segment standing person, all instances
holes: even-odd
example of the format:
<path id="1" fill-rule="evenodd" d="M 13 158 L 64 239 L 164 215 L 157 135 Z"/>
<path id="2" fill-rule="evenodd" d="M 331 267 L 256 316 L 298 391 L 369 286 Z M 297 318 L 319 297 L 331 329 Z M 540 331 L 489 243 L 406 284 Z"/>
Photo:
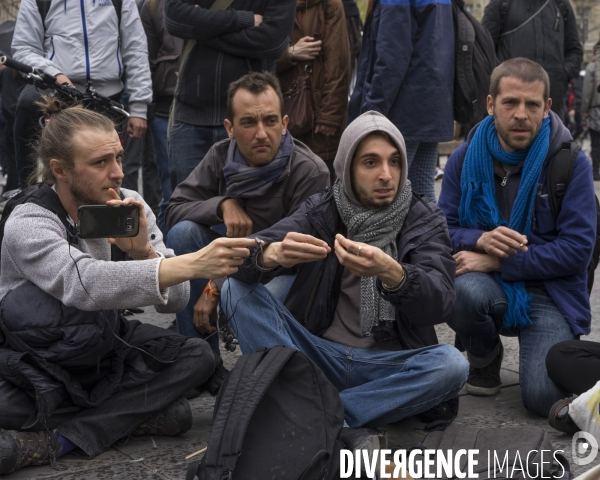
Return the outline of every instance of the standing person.
<path id="1" fill-rule="evenodd" d="M 412 0 L 401 2 L 386 2 L 379 0 L 369 0 L 356 86 L 351 98 L 349 110 L 349 122 L 365 111 L 373 110 L 382 113 L 401 131 L 406 141 L 408 175 L 414 191 L 428 196 L 430 201 L 435 201 L 434 178 L 438 155 L 438 142 L 450 141 L 453 137 L 454 33 L 451 1 L 442 0 L 427 2 Z"/>
<path id="2" fill-rule="evenodd" d="M 149 118 L 149 126 L 151 131 L 154 150 L 154 156 L 159 175 L 162 199 L 157 220 L 159 227 L 165 236 L 168 232 L 164 216 L 173 190 L 171 185 L 167 147 L 167 133 L 168 119 L 177 81 L 177 74 L 184 41 L 169 34 L 166 29 L 164 11 L 165 0 L 145 0 L 141 10 L 141 18 L 147 38 L 153 89 L 153 101 Z"/>
<path id="3" fill-rule="evenodd" d="M 121 77 L 125 76 L 128 86 L 130 116 L 127 122 L 127 131 L 130 137 L 140 138 L 145 134 L 147 127 L 146 117 L 147 107 L 152 98 L 152 92 L 146 40 L 135 2 L 119 0 L 107 1 L 83 0 L 78 2 L 22 0 L 17 17 L 12 45 L 14 59 L 56 77 L 58 83 L 68 83 L 83 91 L 87 82 L 91 80 L 98 93 L 119 101 L 124 85 Z M 38 133 L 40 112 L 35 102 L 40 100 L 40 95 L 34 86 L 29 85 L 23 89 L 19 98 L 15 123 L 16 154 L 20 188 L 25 187 L 28 179 L 35 166 L 30 145 Z M 37 4 L 49 6 L 44 17 Z"/>
<path id="4" fill-rule="evenodd" d="M 298 0 L 296 6 L 296 17 L 290 45 L 283 56 L 277 63 L 277 73 L 284 93 L 290 90 L 295 79 L 307 75 L 310 79 L 312 97 L 314 109 L 314 127 L 304 134 L 295 134 L 292 128 L 291 133 L 325 161 L 331 173 L 331 183 L 336 179 L 333 164 L 341 136 L 347 120 L 348 98 L 351 70 L 347 28 L 343 6 L 340 0 Z M 291 116 L 294 112 L 285 112 Z"/>
<path id="5" fill-rule="evenodd" d="M 598 80 L 600 76 L 600 71 L 598 71 L 598 59 L 589 63 L 586 68 L 586 72 L 583 83 L 581 111 L 587 125 L 591 140 L 591 152 L 593 177 L 595 181 L 600 181 L 600 93 L 596 86 L 600 87 Z M 599 58 L 600 48 L 600 40 L 596 47 L 596 58 Z"/>
<path id="6" fill-rule="evenodd" d="M 550 98 L 552 98 L 552 109 L 563 122 L 567 122 L 566 94 L 570 79 L 578 77 L 583 57 L 583 49 L 580 43 L 575 17 L 569 0 L 520 0 L 516 1 L 492 0 L 485 8 L 482 25 L 488 29 L 494 42 L 499 63 L 514 57 L 525 57 L 541 65 L 548 74 L 550 81 Z"/>
<path id="7" fill-rule="evenodd" d="M 289 42 L 289 35 L 293 28 L 295 0 L 233 0 L 226 10 L 210 10 L 216 0 L 198 0 L 196 6 L 185 0 L 166 0 L 165 9 L 167 31 L 172 35 L 195 43 L 180 72 L 168 142 L 171 182 L 173 188 L 187 178 L 190 173 L 201 161 L 215 142 L 228 138 L 223 123 L 227 115 L 227 92 L 230 84 L 251 71 L 274 71 L 276 62 L 284 52 Z"/>
<path id="8" fill-rule="evenodd" d="M 546 172 L 550 161 L 573 138 L 558 116 L 551 111 L 550 82 L 547 74 L 539 64 L 524 58 L 515 58 L 504 62 L 493 70 L 487 104 L 489 116 L 471 131 L 467 141 L 451 155 L 446 166 L 439 204 L 446 216 L 456 258 L 456 301 L 449 325 L 466 351 L 470 366 L 467 391 L 474 395 L 496 395 L 501 389 L 500 372 L 503 354 L 501 335 L 518 336 L 520 345 L 519 375 L 523 402 L 527 409 L 546 417 L 552 405 L 565 395 L 548 377 L 545 364 L 547 352 L 556 343 L 589 334 L 591 321 L 590 301 L 587 289 L 587 273 L 596 239 L 596 207 L 590 162 L 580 150 L 575 158 L 571 178 L 564 192 L 560 211 L 555 219 L 552 211 Z"/>

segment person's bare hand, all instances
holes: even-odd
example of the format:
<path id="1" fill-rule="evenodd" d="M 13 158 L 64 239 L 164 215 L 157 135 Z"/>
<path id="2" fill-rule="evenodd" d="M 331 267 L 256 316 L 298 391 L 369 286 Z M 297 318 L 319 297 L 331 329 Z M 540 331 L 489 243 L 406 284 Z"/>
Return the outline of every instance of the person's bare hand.
<path id="1" fill-rule="evenodd" d="M 137 236 L 133 237 L 108 238 L 109 243 L 114 244 L 120 249 L 135 258 L 145 256 L 149 250 L 148 231 L 148 224 L 143 204 L 139 201 L 131 197 L 128 197 L 122 200 L 117 192 L 111 188 L 107 190 L 113 198 L 105 203 L 110 206 L 119 206 L 133 205 L 137 206 L 139 210 L 139 232 Z"/>
<path id="2" fill-rule="evenodd" d="M 239 238 L 248 236 L 252 234 L 253 222 L 238 202 L 234 199 L 230 198 L 225 200 L 220 204 L 220 208 L 223 220 L 226 227 L 226 236 L 230 238 Z"/>
<path id="3" fill-rule="evenodd" d="M 254 26 L 257 27 L 261 24 L 263 20 L 263 16 L 258 14 L 254 14 Z"/>
<path id="4" fill-rule="evenodd" d="M 321 133 L 322 134 L 326 136 L 334 136 L 338 128 L 330 126 L 321 124 L 317 124 L 315 130 L 315 134 Z"/>
<path id="5" fill-rule="evenodd" d="M 66 83 L 70 85 L 71 86 L 73 86 L 73 84 L 69 78 L 65 75 L 63 74 L 59 74 L 55 76 L 57 83 L 62 85 L 62 84 Z"/>
<path id="6" fill-rule="evenodd" d="M 331 252 L 331 248 L 324 241 L 309 235 L 293 232 L 289 232 L 282 242 L 276 242 L 269 245 L 264 249 L 262 258 L 258 259 L 259 264 L 264 268 L 273 268 L 279 265 L 289 268 L 301 263 L 307 263 L 324 259 Z"/>
<path id="7" fill-rule="evenodd" d="M 501 258 L 507 258 L 511 255 L 515 255 L 518 251 L 527 252 L 528 248 L 527 246 L 528 240 L 526 236 L 507 227 L 502 226 L 496 228 L 492 231 L 483 233 L 475 245 L 475 249 L 483 251 L 491 255 Z"/>
<path id="8" fill-rule="evenodd" d="M 192 254 L 191 267 L 195 273 L 191 278 L 219 278 L 236 273 L 239 266 L 243 264 L 244 258 L 249 256 L 250 252 L 249 248 L 256 247 L 256 242 L 254 239 L 221 237 L 216 239 L 208 245 L 200 250 Z"/>
<path id="9" fill-rule="evenodd" d="M 147 121 L 144 119 L 136 117 L 130 117 L 128 121 L 127 128 L 128 135 L 132 138 L 142 138 L 147 130 Z"/>
<path id="10" fill-rule="evenodd" d="M 196 329 L 203 334 L 209 334 L 216 331 L 216 315 L 217 313 L 216 308 L 219 301 L 219 295 L 212 294 L 208 292 L 202 292 L 198 300 L 194 306 L 193 323 Z"/>
<path id="11" fill-rule="evenodd" d="M 313 60 L 317 57 L 321 50 L 322 40 L 314 40 L 314 37 L 306 36 L 297 41 L 293 47 L 289 47 L 290 56 L 292 60 L 301 61 L 309 61 Z"/>
<path id="12" fill-rule="evenodd" d="M 500 270 L 500 259 L 496 256 L 468 251 L 461 251 L 453 255 L 456 262 L 456 275 L 457 277 L 463 274 L 474 272 L 488 273 Z"/>
<path id="13" fill-rule="evenodd" d="M 356 276 L 363 277 L 378 276 L 385 285 L 395 285 L 399 283 L 404 274 L 402 266 L 391 257 L 382 251 L 380 248 L 363 243 L 350 240 L 340 234 L 336 234 L 334 249 L 340 263 Z"/>

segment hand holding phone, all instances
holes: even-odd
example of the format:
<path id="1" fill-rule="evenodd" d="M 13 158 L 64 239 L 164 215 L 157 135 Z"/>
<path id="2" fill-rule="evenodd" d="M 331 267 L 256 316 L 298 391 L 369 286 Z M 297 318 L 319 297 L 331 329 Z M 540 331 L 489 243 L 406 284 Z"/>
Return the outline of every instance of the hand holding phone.
<path id="1" fill-rule="evenodd" d="M 122 208 L 127 206 L 136 207 L 139 213 L 139 230 L 137 236 L 121 237 L 108 237 L 108 242 L 115 245 L 120 249 L 134 258 L 154 258 L 158 255 L 152 250 L 150 255 L 148 255 L 149 249 L 148 224 L 143 203 L 131 197 L 123 199 L 112 189 L 108 189 L 114 199 L 107 201 L 107 205 L 114 209 L 117 204 Z"/>

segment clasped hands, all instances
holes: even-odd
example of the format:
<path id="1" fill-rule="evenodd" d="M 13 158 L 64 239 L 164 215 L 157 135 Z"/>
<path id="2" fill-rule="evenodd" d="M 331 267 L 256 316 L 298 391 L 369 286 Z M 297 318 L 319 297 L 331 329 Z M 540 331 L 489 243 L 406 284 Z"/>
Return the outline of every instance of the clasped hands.
<path id="1" fill-rule="evenodd" d="M 528 240 L 526 236 L 518 232 L 507 227 L 501 226 L 491 231 L 483 233 L 478 240 L 474 249 L 478 251 L 460 251 L 453 256 L 456 261 L 456 277 L 466 273 L 477 272 L 489 273 L 500 270 L 500 259 L 504 259 L 517 254 L 517 252 L 528 252 Z"/>

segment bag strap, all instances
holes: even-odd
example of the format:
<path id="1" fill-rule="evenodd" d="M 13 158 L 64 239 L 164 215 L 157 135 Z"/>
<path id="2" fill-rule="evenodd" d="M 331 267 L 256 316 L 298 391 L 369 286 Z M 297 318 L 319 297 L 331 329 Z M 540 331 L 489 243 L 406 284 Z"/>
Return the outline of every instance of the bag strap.
<path id="1" fill-rule="evenodd" d="M 177 92 L 182 71 L 186 60 L 197 42 L 193 38 L 186 41 L 181 57 L 175 89 L 175 92 Z M 208 10 L 226 10 L 233 2 L 233 0 L 215 0 L 215 1 Z M 177 102 L 175 95 L 171 104 L 171 105 L 167 130 L 167 138 L 169 138 L 174 118 L 175 109 Z"/>
<path id="2" fill-rule="evenodd" d="M 574 142 L 564 142 L 561 148 L 550 160 L 547 169 L 547 193 L 555 222 L 561 210 L 562 200 L 572 176 L 576 156 L 579 152 L 580 148 L 578 144 Z"/>
<path id="3" fill-rule="evenodd" d="M 227 387 L 228 392 L 223 392 L 221 403 L 214 420 L 211 435 L 219 440 L 214 443 L 210 442 L 205 458 L 207 467 L 219 466 L 219 457 L 222 458 L 223 474 L 234 471 L 238 459 L 241 453 L 243 443 L 247 428 L 258 405 L 276 377 L 283 367 L 296 352 L 292 349 L 276 346 L 267 351 L 260 351 L 248 356 L 247 360 L 235 366 L 230 375 Z"/>
<path id="4" fill-rule="evenodd" d="M 516 27 L 506 32 L 501 33 L 500 36 L 501 37 L 511 34 L 520 29 L 524 26 L 530 22 L 543 11 L 544 8 L 549 4 L 550 0 L 546 0 L 542 6 L 532 15 L 519 25 Z"/>

